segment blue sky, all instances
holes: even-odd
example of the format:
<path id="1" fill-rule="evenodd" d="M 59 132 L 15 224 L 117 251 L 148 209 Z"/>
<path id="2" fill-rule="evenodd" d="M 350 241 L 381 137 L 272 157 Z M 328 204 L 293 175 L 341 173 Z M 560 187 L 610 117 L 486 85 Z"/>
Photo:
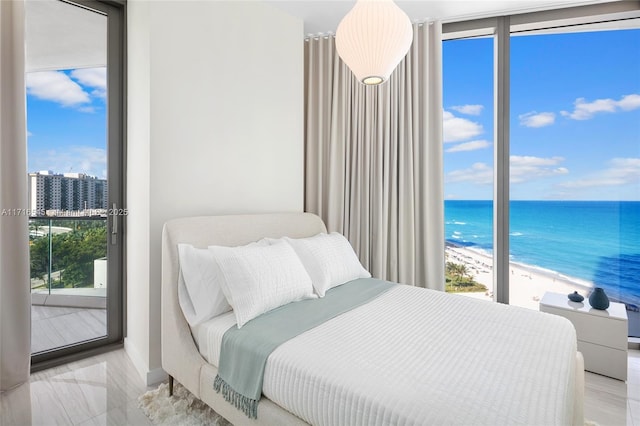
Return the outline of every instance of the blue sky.
<path id="1" fill-rule="evenodd" d="M 511 199 L 640 200 L 640 30 L 612 31 L 511 37 Z M 27 74 L 28 148 L 28 171 L 78 172 L 106 178 L 106 112 L 105 108 L 106 68 L 42 72 Z M 443 45 L 445 195 L 446 199 L 492 199 L 493 172 L 493 39 L 445 41 Z"/>
<path id="2" fill-rule="evenodd" d="M 51 170 L 57 173 L 84 173 L 106 179 L 106 68 L 98 68 L 30 73 L 26 76 L 27 88 L 28 167 L 29 171 Z"/>
<path id="3" fill-rule="evenodd" d="M 510 111 L 511 199 L 640 200 L 640 30 L 597 32 L 511 37 L 511 107 Z M 493 40 L 489 38 L 469 40 L 445 41 L 443 47 L 443 59 L 445 159 L 445 198 L 450 199 L 493 199 Z"/>

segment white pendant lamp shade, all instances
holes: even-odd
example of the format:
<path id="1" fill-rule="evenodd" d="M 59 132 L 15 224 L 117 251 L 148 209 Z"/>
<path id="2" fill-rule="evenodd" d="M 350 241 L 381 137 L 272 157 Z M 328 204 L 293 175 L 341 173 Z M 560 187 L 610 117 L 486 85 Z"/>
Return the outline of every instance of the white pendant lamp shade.
<path id="1" fill-rule="evenodd" d="M 345 63 L 352 71 L 358 80 L 365 84 L 374 85 L 382 83 L 388 79 L 391 74 L 407 53 L 411 45 L 413 37 L 413 31 L 410 19 L 392 0 L 358 0 L 354 7 L 341 21 L 336 32 L 336 48 L 339 55 Z"/>

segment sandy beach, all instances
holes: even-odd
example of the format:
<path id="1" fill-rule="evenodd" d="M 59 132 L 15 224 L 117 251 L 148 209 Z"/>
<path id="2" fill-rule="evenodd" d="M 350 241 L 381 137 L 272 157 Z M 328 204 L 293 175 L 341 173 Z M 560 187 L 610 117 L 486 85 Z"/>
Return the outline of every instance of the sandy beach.
<path id="1" fill-rule="evenodd" d="M 556 272 L 543 270 L 532 266 L 510 262 L 510 279 L 509 304 L 539 310 L 539 301 L 543 296 L 545 292 L 552 292 L 567 294 L 577 291 L 587 299 L 594 284 L 584 281 L 564 276 Z M 458 293 L 466 296 L 489 300 L 492 300 L 493 284 L 492 257 L 471 249 L 457 246 L 447 245 L 446 249 L 447 261 L 465 265 L 476 281 L 486 286 L 489 291 L 476 293 Z"/>

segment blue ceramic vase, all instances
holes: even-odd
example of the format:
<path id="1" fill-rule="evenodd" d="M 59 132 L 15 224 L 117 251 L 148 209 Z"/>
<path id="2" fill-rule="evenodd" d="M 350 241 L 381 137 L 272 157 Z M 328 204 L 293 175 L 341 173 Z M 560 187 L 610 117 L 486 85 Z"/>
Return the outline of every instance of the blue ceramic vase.
<path id="1" fill-rule="evenodd" d="M 569 294 L 568 297 L 571 301 L 576 302 L 582 302 L 584 299 L 585 298 L 581 295 L 576 292 L 578 291 L 574 291 L 574 293 Z"/>
<path id="2" fill-rule="evenodd" d="M 593 291 L 589 297 L 589 303 L 594 309 L 605 310 L 609 307 L 610 303 L 608 298 L 604 291 L 602 287 L 596 287 Z"/>

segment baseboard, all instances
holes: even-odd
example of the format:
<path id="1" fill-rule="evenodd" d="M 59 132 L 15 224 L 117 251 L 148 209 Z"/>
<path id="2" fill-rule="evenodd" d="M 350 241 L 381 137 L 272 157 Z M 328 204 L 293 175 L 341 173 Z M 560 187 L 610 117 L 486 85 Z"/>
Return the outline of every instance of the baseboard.
<path id="1" fill-rule="evenodd" d="M 168 377 L 167 373 L 161 368 L 150 370 L 144 359 L 128 338 L 125 338 L 124 345 L 125 350 L 146 386 L 153 386 L 167 379 Z"/>
<path id="2" fill-rule="evenodd" d="M 129 357 L 139 374 L 142 379 L 146 382 L 146 375 L 148 371 L 148 367 L 142 356 L 139 353 L 135 346 L 131 344 L 130 338 L 124 338 L 124 347 L 125 351 Z"/>
<path id="3" fill-rule="evenodd" d="M 161 368 L 157 368 L 153 370 L 152 370 L 147 373 L 147 386 L 152 386 L 164 381 L 168 379 L 168 374 Z"/>

